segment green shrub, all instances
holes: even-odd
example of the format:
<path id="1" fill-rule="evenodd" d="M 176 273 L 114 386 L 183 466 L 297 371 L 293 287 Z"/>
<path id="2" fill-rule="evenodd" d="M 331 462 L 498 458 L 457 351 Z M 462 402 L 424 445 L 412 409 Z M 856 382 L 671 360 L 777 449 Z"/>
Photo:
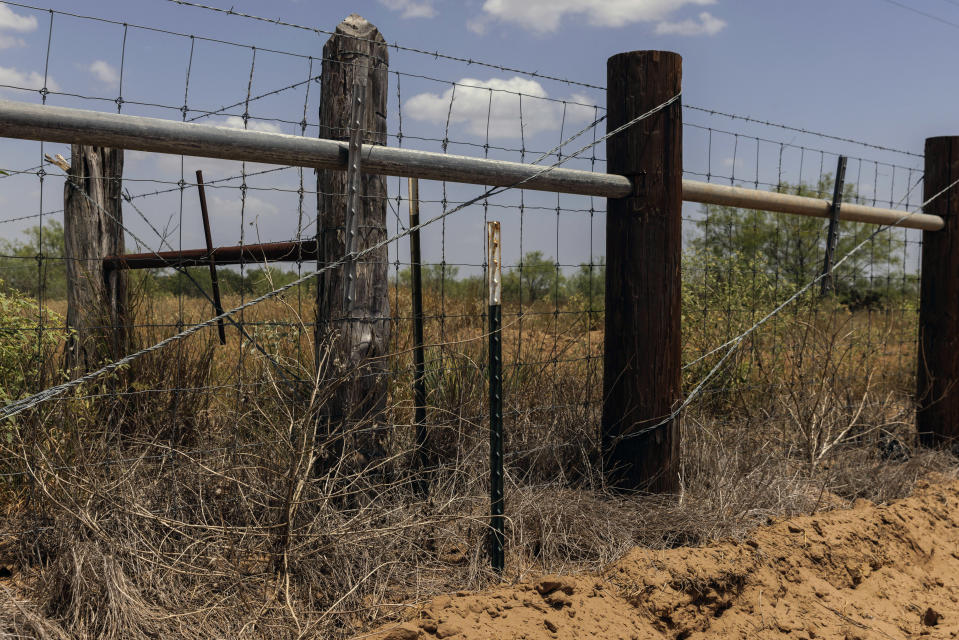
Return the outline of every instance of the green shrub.
<path id="1" fill-rule="evenodd" d="M 705 355 L 748 329 L 779 302 L 775 280 L 756 261 L 737 253 L 719 256 L 709 251 L 691 249 L 683 255 L 682 305 L 683 362 L 689 363 L 684 372 L 684 380 L 689 390 L 704 378 L 727 350 L 723 347 L 710 356 Z M 710 401 L 725 405 L 740 389 L 756 382 L 756 364 L 762 360 L 769 332 L 761 330 L 749 337 L 714 376 L 708 385 Z"/>
<path id="2" fill-rule="evenodd" d="M 63 326 L 63 318 L 48 310 L 42 310 L 34 300 L 15 290 L 7 289 L 0 280 L 0 402 L 5 404 L 25 395 L 34 389 L 40 380 L 44 365 L 49 354 L 56 350 L 62 336 L 56 331 L 42 330 L 42 327 Z"/>

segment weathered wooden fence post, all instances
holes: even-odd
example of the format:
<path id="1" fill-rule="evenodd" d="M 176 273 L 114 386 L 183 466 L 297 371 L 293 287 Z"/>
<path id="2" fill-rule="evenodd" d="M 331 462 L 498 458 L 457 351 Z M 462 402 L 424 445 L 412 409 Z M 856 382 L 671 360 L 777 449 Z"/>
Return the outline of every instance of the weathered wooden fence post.
<path id="1" fill-rule="evenodd" d="M 344 268 L 333 269 L 321 275 L 318 283 L 316 321 L 316 342 L 319 346 L 330 332 L 336 333 L 333 375 L 342 380 L 329 407 L 329 418 L 333 424 L 378 418 L 386 404 L 390 312 L 388 294 L 388 248 L 384 246 L 357 261 L 354 294 L 348 306 L 344 300 Z M 319 137 L 340 140 L 349 140 L 354 86 L 365 83 L 366 100 L 361 111 L 362 143 L 385 145 L 388 80 L 388 54 L 385 40 L 376 27 L 353 13 L 340 24 L 323 48 Z M 320 267 L 344 258 L 346 249 L 344 229 L 348 196 L 347 172 L 320 170 L 318 174 L 318 262 Z M 355 251 L 360 252 L 386 239 L 386 177 L 364 174 L 353 226 L 356 230 Z M 368 458 L 379 453 L 381 435 L 362 438 L 357 444 L 360 454 Z"/>
<path id="2" fill-rule="evenodd" d="M 681 292 L 682 122 L 681 105 L 678 101 L 607 140 L 607 172 L 631 177 L 635 192 L 629 197 L 608 200 L 606 228 L 606 268 L 604 374 L 604 397 L 602 428 L 605 469 L 616 487 L 667 493 L 678 489 L 679 420 L 666 420 L 681 400 Z M 680 93 L 682 58 L 674 52 L 638 51 L 614 55 L 607 62 L 607 130 L 612 131 Z"/>
<path id="3" fill-rule="evenodd" d="M 121 186 L 124 150 L 84 145 L 71 145 L 72 160 L 64 190 L 64 248 L 67 282 L 67 326 L 74 332 L 67 344 L 66 362 L 69 369 L 89 370 L 107 358 L 118 358 L 125 354 L 129 345 L 129 326 L 126 271 L 117 269 L 104 270 L 103 257 L 124 254 L 124 232 L 122 227 Z"/>
<path id="4" fill-rule="evenodd" d="M 923 211 L 941 216 L 946 224 L 940 231 L 923 231 L 919 320 L 919 347 L 917 389 L 917 426 L 920 442 L 927 446 L 954 446 L 959 438 L 959 187 L 953 187 L 928 204 Z M 925 139 L 924 201 L 930 198 L 959 179 L 959 136 L 946 136 Z"/>

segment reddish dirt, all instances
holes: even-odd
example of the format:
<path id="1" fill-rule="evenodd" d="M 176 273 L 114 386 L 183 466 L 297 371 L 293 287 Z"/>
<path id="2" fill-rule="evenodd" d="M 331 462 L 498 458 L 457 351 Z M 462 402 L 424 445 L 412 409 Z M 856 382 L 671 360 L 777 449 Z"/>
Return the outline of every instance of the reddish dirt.
<path id="1" fill-rule="evenodd" d="M 599 576 L 547 576 L 529 583 L 499 586 L 488 591 L 437 597 L 402 624 L 379 630 L 376 640 L 474 640 L 519 638 L 530 640 L 601 638 L 701 640 L 708 638 L 731 639 L 782 638 L 856 640 L 959 637 L 959 482 L 922 485 L 912 497 L 881 507 L 860 499 L 852 508 L 785 520 L 759 529 L 743 543 L 718 543 L 705 547 L 655 551 L 637 548 Z"/>

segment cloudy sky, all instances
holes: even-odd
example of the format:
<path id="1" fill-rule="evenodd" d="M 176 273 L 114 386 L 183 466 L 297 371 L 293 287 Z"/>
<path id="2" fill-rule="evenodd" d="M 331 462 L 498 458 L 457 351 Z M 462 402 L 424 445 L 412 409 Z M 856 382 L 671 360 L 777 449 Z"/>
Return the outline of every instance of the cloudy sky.
<path id="1" fill-rule="evenodd" d="M 327 30 L 355 11 L 378 26 L 390 43 L 492 64 L 485 66 L 391 48 L 389 124 L 390 144 L 439 151 L 445 137 L 449 153 L 530 161 L 603 114 L 606 59 L 617 52 L 640 49 L 672 50 L 684 55 L 684 103 L 921 153 L 924 137 L 956 133 L 954 50 L 959 22 L 959 4 L 943 0 L 808 0 L 801 2 L 742 0 L 370 0 L 309 2 L 305 0 L 206 0 L 214 6 Z M 319 74 L 321 49 L 327 35 L 159 0 L 51 0 L 31 7 L 0 3 L 0 94 L 6 98 L 38 103 L 44 85 L 51 104 L 127 113 L 173 119 L 188 119 L 242 129 L 245 99 L 250 95 L 248 128 L 287 133 L 317 135 L 319 86 L 308 79 Z M 859 158 L 857 182 L 863 195 L 897 205 L 921 158 L 686 109 L 685 168 L 713 179 L 763 185 L 783 179 L 812 181 L 835 165 L 835 152 Z M 506 259 L 536 248 L 570 266 L 602 255 L 603 201 L 555 195 L 508 193 L 464 211 L 429 229 L 424 240 L 427 259 L 459 264 L 465 272 L 482 262 L 482 223 L 485 218 L 503 220 Z M 245 200 L 236 177 L 209 190 L 216 244 L 310 237 L 316 223 L 313 173 L 248 164 Z M 153 250 L 162 247 L 153 227 L 173 246 L 199 247 L 202 239 L 194 189 L 177 189 L 181 175 L 189 183 L 199 167 L 208 181 L 241 175 L 240 163 L 129 153 L 124 178 L 136 209 L 125 205 L 125 223 Z M 61 219 L 63 178 L 28 175 L 0 179 L 0 236 L 11 238 L 37 222 L 36 215 Z M 480 193 L 480 187 L 423 184 L 424 217 L 439 214 L 443 204 Z M 0 147 L 2 169 L 30 169 L 41 162 L 40 144 L 6 140 Z M 602 171 L 601 146 L 566 166 Z M 388 215 L 391 232 L 403 228 L 406 203 L 394 202 Z M 114 23 L 49 13 L 50 9 L 110 20 Z M 70 155 L 64 145 L 45 145 L 45 152 Z M 589 131 L 566 150 L 577 149 L 594 135 Z M 391 194 L 405 190 L 399 179 L 390 178 Z M 526 74 L 522 70 L 574 81 L 569 83 Z"/>

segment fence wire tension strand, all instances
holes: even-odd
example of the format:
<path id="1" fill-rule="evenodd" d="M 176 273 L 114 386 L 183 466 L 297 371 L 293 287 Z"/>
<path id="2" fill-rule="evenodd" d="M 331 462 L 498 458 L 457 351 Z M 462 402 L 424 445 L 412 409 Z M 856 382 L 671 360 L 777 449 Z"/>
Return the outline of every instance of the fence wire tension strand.
<path id="1" fill-rule="evenodd" d="M 0 542 L 24 557 L 43 558 L 43 594 L 56 593 L 83 637 L 132 628 L 157 638 L 212 619 L 218 635 L 286 632 L 349 638 L 404 614 L 382 596 L 394 589 L 418 603 L 453 583 L 465 591 L 555 565 L 600 563 L 628 546 L 618 531 L 646 527 L 660 547 L 740 533 L 727 514 L 815 513 L 824 494 L 884 473 L 916 476 L 911 463 L 959 444 L 959 181 L 959 137 L 927 138 L 924 153 L 683 103 L 681 55 L 664 51 L 632 51 L 609 58 L 604 82 L 586 82 L 389 42 L 375 25 L 354 14 L 330 30 L 179 0 L 162 4 L 171 11 L 251 24 L 267 33 L 323 34 L 323 49 L 303 52 L 0 0 L 1 8 L 43 27 L 42 74 L 4 79 L 0 134 L 21 160 L 0 172 L 0 194 L 9 205 L 0 246 L 0 485 L 11 498 Z M 55 42 L 63 29 L 116 36 L 116 57 L 95 67 L 107 82 L 78 89 Z M 709 535 L 635 514 L 674 514 L 695 494 L 711 499 Z M 143 49 L 184 65 L 144 86 L 138 66 Z M 106 622 L 90 613 L 101 600 L 123 614 Z M 50 605 L 16 612 L 33 625 Z M 762 500 L 728 501 L 751 484 Z M 855 482 L 833 466 L 860 461 Z M 217 599 L 196 597 L 202 582 Z"/>

